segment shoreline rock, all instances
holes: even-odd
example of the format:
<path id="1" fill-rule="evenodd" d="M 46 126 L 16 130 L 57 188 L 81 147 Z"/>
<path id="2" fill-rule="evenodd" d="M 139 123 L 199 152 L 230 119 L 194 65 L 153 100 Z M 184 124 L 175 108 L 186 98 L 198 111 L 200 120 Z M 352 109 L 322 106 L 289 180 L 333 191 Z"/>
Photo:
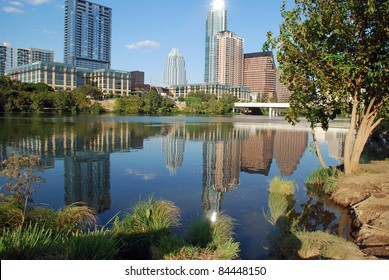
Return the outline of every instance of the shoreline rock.
<path id="1" fill-rule="evenodd" d="M 351 210 L 352 214 L 352 236 L 355 242 L 365 254 L 371 255 L 380 258 L 385 259 L 389 258 L 389 160 L 384 161 L 375 161 L 368 164 L 362 164 L 359 172 L 350 176 L 343 176 L 339 178 L 338 184 L 339 188 L 331 195 L 330 199 L 336 203 Z"/>

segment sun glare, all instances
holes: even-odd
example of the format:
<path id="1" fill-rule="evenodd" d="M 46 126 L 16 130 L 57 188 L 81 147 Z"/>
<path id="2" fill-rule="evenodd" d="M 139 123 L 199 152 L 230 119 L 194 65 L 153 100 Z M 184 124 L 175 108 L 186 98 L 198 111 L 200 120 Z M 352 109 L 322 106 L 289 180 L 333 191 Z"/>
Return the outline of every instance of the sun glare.
<path id="1" fill-rule="evenodd" d="M 213 9 L 216 10 L 221 10 L 225 8 L 225 4 L 224 0 L 214 0 L 212 4 L 213 5 Z"/>

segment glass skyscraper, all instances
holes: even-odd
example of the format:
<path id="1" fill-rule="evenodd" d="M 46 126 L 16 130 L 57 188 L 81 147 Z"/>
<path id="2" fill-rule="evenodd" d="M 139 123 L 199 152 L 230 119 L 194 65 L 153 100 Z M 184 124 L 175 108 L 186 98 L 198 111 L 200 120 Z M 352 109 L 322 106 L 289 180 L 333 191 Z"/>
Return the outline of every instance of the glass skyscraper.
<path id="1" fill-rule="evenodd" d="M 210 6 L 208 13 L 206 24 L 206 33 L 205 56 L 205 64 L 204 83 L 218 83 L 217 70 L 217 37 L 218 33 L 227 30 L 227 12 L 225 8 L 224 0 L 214 0 Z"/>
<path id="2" fill-rule="evenodd" d="M 66 0 L 65 5 L 64 62 L 75 66 L 94 70 L 101 69 L 109 69 L 111 61 L 111 27 L 112 9 L 88 1 L 80 0 Z"/>
<path id="3" fill-rule="evenodd" d="M 169 85 L 167 86 L 176 85 L 183 85 L 187 84 L 185 65 L 185 61 L 183 56 L 182 56 L 177 48 L 173 48 L 171 52 L 169 54 L 165 65 L 163 81 L 164 85 Z"/>

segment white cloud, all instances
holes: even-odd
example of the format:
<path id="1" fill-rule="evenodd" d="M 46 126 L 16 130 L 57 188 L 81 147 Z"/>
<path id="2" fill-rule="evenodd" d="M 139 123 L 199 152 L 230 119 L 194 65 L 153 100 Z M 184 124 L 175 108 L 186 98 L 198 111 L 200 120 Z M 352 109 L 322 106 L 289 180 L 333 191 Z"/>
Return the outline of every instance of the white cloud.
<path id="1" fill-rule="evenodd" d="M 157 42 L 149 40 L 145 40 L 145 41 L 136 42 L 136 43 L 130 45 L 126 45 L 125 47 L 130 50 L 142 48 L 156 48 L 160 46 L 161 45 Z"/>
<path id="2" fill-rule="evenodd" d="M 12 5 L 20 7 L 23 7 L 25 5 L 21 2 L 17 1 L 10 1 L 8 2 L 11 6 Z"/>
<path id="3" fill-rule="evenodd" d="M 26 0 L 26 2 L 32 5 L 39 5 L 47 3 L 48 3 L 52 0 Z"/>
<path id="4" fill-rule="evenodd" d="M 23 14 L 25 12 L 21 10 L 14 7 L 8 6 L 7 6 L 3 8 L 3 11 L 7 13 Z"/>
<path id="5" fill-rule="evenodd" d="M 139 171 L 139 170 L 129 168 L 125 171 L 129 173 L 127 174 L 133 175 L 142 179 L 146 181 L 154 179 L 157 175 L 158 174 L 152 173 L 147 173 Z"/>

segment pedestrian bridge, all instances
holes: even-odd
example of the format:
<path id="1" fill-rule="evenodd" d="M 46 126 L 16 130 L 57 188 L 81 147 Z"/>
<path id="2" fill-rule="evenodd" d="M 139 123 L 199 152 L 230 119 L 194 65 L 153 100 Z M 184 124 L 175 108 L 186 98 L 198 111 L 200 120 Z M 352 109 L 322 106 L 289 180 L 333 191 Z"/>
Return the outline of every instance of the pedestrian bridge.
<path id="1" fill-rule="evenodd" d="M 288 103 L 265 103 L 253 102 L 249 102 L 243 103 L 245 102 L 234 103 L 234 109 L 237 108 L 248 108 L 246 109 L 253 108 L 268 108 L 269 110 L 269 116 L 278 116 L 281 110 L 281 109 L 285 109 L 290 107 L 290 104 Z"/>

